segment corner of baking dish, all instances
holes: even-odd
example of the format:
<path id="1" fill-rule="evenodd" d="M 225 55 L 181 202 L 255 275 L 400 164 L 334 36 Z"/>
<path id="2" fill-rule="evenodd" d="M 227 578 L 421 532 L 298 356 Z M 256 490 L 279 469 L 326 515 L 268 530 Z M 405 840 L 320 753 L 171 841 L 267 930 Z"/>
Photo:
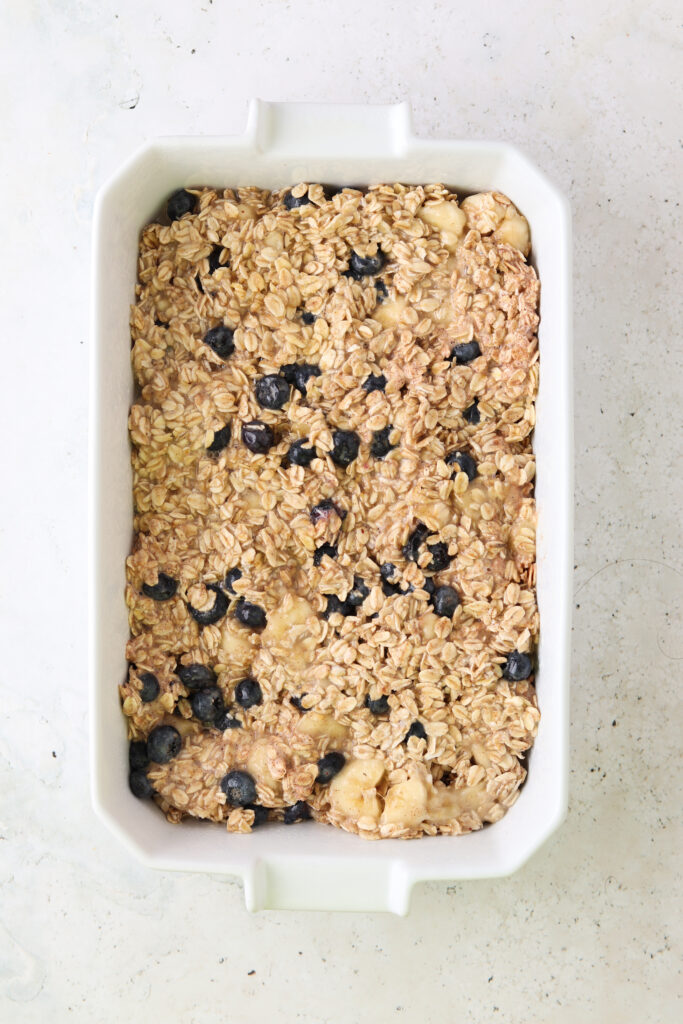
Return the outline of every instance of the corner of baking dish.
<path id="1" fill-rule="evenodd" d="M 413 885 L 420 881 L 468 879 L 510 874 L 524 864 L 562 822 L 567 809 L 572 467 L 571 401 L 570 210 L 566 199 L 522 152 L 508 143 L 422 139 L 412 133 L 409 105 L 376 106 L 270 103 L 252 100 L 245 133 L 238 137 L 158 138 L 139 148 L 108 180 L 96 197 L 93 222 L 93 285 L 89 472 L 90 648 L 92 802 L 99 817 L 142 863 L 155 868 L 220 872 L 242 877 L 248 909 L 382 910 L 406 914 Z M 542 716 L 528 779 L 516 804 L 499 823 L 467 836 L 369 842 L 306 822 L 292 830 L 282 826 L 245 836 L 227 836 L 224 830 L 196 822 L 171 827 L 155 809 L 135 800 L 124 785 L 126 745 L 116 686 L 123 673 L 128 624 L 123 600 L 124 566 L 131 539 L 130 467 L 126 425 L 132 391 L 127 316 L 135 285 L 137 240 L 140 228 L 154 215 L 165 195 L 181 185 L 227 182 L 278 187 L 298 180 L 382 180 L 442 180 L 466 192 L 492 188 L 508 193 L 529 218 L 542 282 L 541 370 L 536 447 L 546 469 L 538 475 L 539 557 L 545 560 L 544 582 L 539 588 L 542 627 L 538 679 Z"/>

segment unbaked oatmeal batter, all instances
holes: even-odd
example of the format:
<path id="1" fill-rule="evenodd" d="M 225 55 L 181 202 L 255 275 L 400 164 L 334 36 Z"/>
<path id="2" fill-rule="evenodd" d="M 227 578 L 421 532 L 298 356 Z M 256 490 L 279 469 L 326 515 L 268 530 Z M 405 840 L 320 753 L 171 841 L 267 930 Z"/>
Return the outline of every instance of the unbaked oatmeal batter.
<path id="1" fill-rule="evenodd" d="M 139 392 L 129 415 L 134 477 L 134 546 L 127 563 L 130 671 L 121 692 L 130 738 L 130 786 L 137 797 L 151 797 L 173 823 L 187 815 L 226 823 L 232 832 L 246 832 L 270 819 L 291 824 L 309 817 L 372 838 L 464 833 L 500 819 L 517 797 L 539 720 L 533 681 L 533 656 L 539 625 L 535 595 L 534 406 L 538 376 L 538 279 L 528 263 L 529 226 L 507 197 L 493 192 L 458 199 L 442 185 L 330 189 L 301 184 L 288 191 L 183 189 L 170 198 L 164 223 L 152 223 L 141 233 L 137 301 L 132 311 L 133 365 Z"/>

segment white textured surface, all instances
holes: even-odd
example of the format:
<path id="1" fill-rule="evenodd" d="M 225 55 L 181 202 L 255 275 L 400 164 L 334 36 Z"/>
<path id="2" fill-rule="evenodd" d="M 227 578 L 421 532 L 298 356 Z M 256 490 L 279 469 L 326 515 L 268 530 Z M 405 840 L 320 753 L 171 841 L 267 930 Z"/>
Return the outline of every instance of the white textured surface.
<path id="1" fill-rule="evenodd" d="M 679 703 L 681 662 L 680 468 L 681 281 L 677 282 L 681 120 L 673 96 L 681 34 L 668 3 L 607 5 L 581 0 L 550 13 L 539 3 L 334 3 L 104 0 L 98 4 L 36 1 L 5 5 L 0 26 L 0 100 L 4 131 L 3 245 L 2 566 L 0 597 L 4 707 L 0 725 L 1 785 L 0 1019 L 10 1021 L 261 1021 L 350 1024 L 371 1020 L 621 1024 L 625 1020 L 669 1024 L 680 1017 L 680 881 Z M 249 95 L 275 99 L 411 101 L 418 133 L 507 139 L 521 146 L 573 200 L 576 243 L 576 579 L 571 810 L 567 825 L 513 879 L 419 888 L 409 918 L 288 914 L 246 915 L 239 886 L 216 876 L 176 876 L 143 870 L 110 837 L 88 809 L 85 681 L 85 446 L 90 209 L 96 187 L 140 141 L 152 135 L 241 131 Z"/>

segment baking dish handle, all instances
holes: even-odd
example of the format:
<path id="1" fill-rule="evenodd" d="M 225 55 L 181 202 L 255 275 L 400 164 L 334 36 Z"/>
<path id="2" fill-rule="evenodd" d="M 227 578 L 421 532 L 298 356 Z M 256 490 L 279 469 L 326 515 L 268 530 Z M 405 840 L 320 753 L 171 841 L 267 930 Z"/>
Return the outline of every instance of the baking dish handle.
<path id="1" fill-rule="evenodd" d="M 411 135 L 410 107 L 407 102 L 390 105 L 332 104 L 297 102 L 271 102 L 253 99 L 249 105 L 246 135 L 261 152 L 273 152 L 280 156 L 304 156 L 310 153 L 318 157 L 336 157 L 348 147 L 354 152 L 363 152 L 366 156 L 394 154 L 401 155 L 406 151 Z"/>
<path id="2" fill-rule="evenodd" d="M 245 900 L 248 911 L 271 910 L 308 910 L 372 912 L 389 912 L 402 916 L 408 913 L 413 882 L 402 862 L 395 861 L 340 858 L 336 857 L 324 860 L 296 856 L 260 859 L 251 864 L 244 875 Z"/>

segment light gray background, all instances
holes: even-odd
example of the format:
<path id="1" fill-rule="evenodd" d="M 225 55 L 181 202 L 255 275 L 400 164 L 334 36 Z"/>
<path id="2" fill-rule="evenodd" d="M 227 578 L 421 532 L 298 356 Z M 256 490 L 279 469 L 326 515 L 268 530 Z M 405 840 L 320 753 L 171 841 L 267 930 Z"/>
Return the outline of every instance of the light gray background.
<path id="1" fill-rule="evenodd" d="M 0 15 L 1 222 L 2 466 L 1 675 L 4 691 L 1 720 L 0 1020 L 14 1022 L 302 1022 L 451 1022 L 667 1024 L 680 1018 L 680 787 L 681 599 L 680 330 L 680 115 L 674 92 L 682 36 L 671 3 L 587 0 L 551 5 L 534 0 L 468 3 L 343 0 L 164 0 L 6 0 Z M 90 217 L 95 189 L 140 142 L 157 134 L 239 132 L 249 96 L 269 99 L 386 102 L 409 98 L 419 134 L 514 140 L 569 194 L 575 215 L 576 377 L 576 527 L 571 806 L 567 824 L 514 878 L 418 888 L 410 917 L 275 913 L 248 917 L 239 885 L 222 877 L 158 874 L 138 866 L 94 818 L 88 804 L 86 672 L 86 442 Z"/>

